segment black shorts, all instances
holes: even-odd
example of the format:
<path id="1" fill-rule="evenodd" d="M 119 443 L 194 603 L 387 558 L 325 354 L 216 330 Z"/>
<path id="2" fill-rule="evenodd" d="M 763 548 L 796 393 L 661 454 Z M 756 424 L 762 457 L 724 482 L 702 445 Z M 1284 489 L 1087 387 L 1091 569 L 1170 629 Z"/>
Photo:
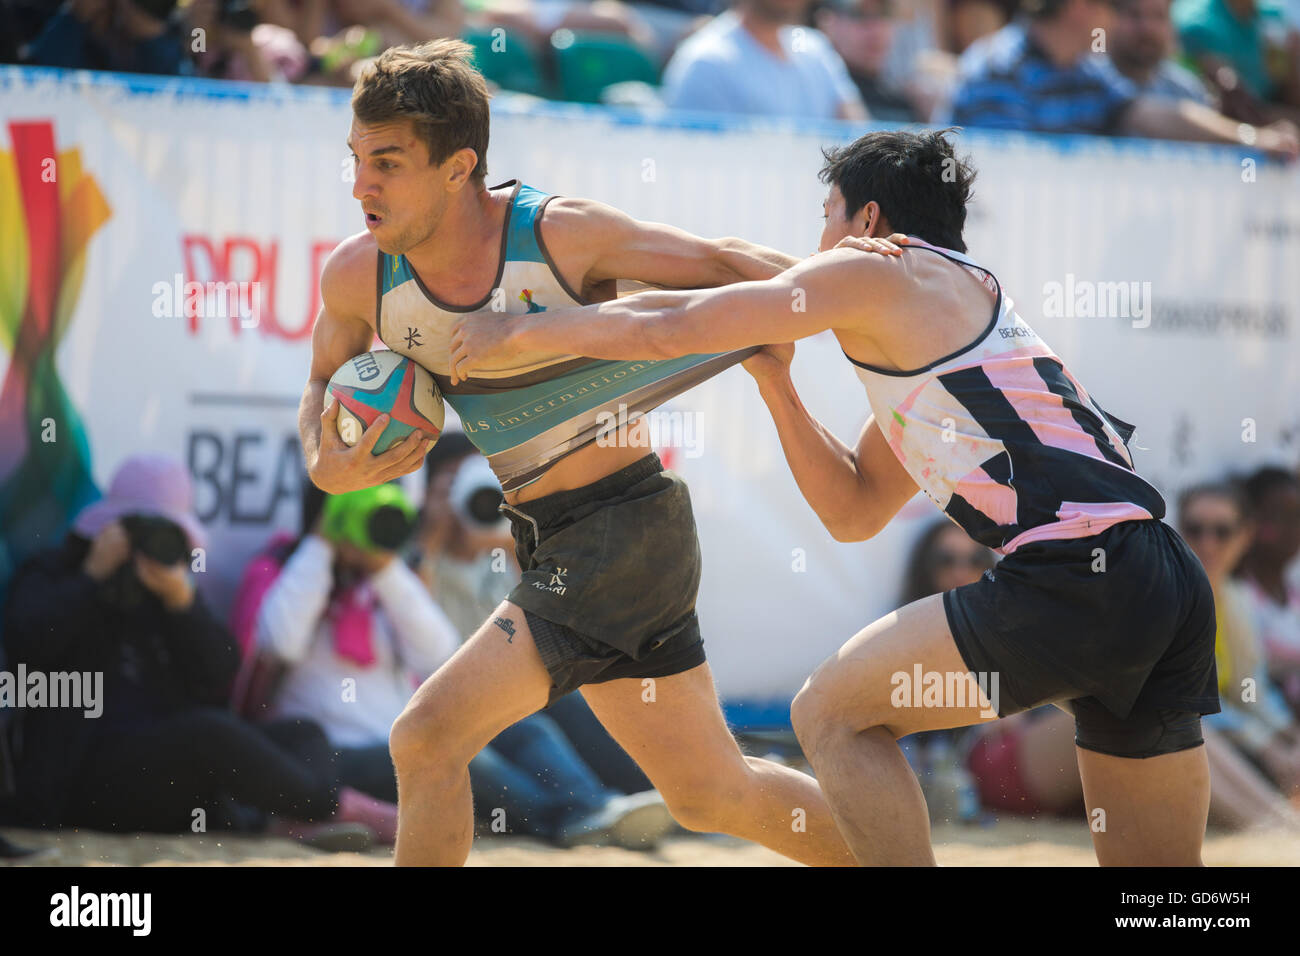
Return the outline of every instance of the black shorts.
<path id="1" fill-rule="evenodd" d="M 1138 715 L 1185 713 L 1201 715 L 1220 711 L 1214 653 L 1216 628 L 1213 593 L 1199 561 L 1173 529 L 1156 519 L 1122 522 L 1088 538 L 1031 543 L 1018 548 L 976 582 L 944 593 L 944 606 L 954 639 L 967 666 L 977 674 L 998 674 L 999 716 L 1006 716 L 1046 703 L 1070 701 L 1084 741 L 1087 717 L 1108 712 L 1112 723 Z"/>
<path id="2" fill-rule="evenodd" d="M 706 661 L 695 606 L 702 561 L 687 487 L 679 475 L 666 471 L 654 453 L 589 485 L 514 505 L 501 505 L 511 522 L 522 578 L 506 599 L 522 608 L 542 660 L 552 678 L 551 702 L 584 684 L 627 678 L 654 678 L 684 672 Z"/>

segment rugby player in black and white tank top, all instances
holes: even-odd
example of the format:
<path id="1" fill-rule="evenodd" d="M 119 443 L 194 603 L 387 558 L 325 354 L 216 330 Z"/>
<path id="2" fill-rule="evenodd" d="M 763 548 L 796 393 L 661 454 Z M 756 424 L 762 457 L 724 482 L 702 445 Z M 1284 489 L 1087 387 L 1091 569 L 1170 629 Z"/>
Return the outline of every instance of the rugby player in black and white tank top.
<path id="1" fill-rule="evenodd" d="M 641 293 L 615 302 L 494 324 L 464 319 L 453 336 L 452 377 L 471 375 L 477 366 L 562 342 L 575 353 L 607 359 L 654 358 L 768 345 L 744 364 L 757 381 L 802 494 L 837 541 L 863 541 L 880 531 L 919 488 L 973 538 L 1005 555 L 981 581 L 910 604 L 864 628 L 814 673 L 791 707 L 795 728 L 857 860 L 880 864 L 933 863 L 925 801 L 895 739 L 915 732 L 969 725 L 1053 702 L 1075 715 L 1077 754 L 1089 808 L 1105 808 L 1109 826 L 1091 833 L 1102 864 L 1199 865 L 1210 791 L 1199 715 L 1217 712 L 1212 594 L 1198 561 L 1162 518 L 1165 501 L 1137 472 L 1127 444 L 1134 427 L 1107 413 L 1019 314 L 993 274 L 967 258 L 962 233 L 974 170 L 956 157 L 944 133 L 874 132 L 829 155 L 821 177 L 829 186 L 821 252 L 772 279 L 711 290 Z M 831 329 L 866 389 L 871 412 L 854 448 L 840 441 L 803 407 L 789 373 L 795 346 L 785 343 Z M 943 693 L 899 695 L 900 681 L 918 670 Z M 897 231 L 901 248 L 880 256 L 878 240 Z"/>

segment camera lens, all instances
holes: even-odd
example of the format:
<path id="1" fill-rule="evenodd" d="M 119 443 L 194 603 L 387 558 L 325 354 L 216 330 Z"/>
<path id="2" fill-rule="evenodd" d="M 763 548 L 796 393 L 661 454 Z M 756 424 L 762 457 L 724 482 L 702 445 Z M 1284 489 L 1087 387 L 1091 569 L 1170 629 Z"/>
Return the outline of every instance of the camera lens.
<path id="1" fill-rule="evenodd" d="M 503 495 L 498 487 L 483 485 L 473 490 L 467 498 L 464 504 L 467 515 L 473 522 L 483 525 L 495 525 L 500 519 L 499 507 L 503 500 Z"/>
<path id="2" fill-rule="evenodd" d="M 124 516 L 121 521 L 133 549 L 162 564 L 174 564 L 185 559 L 189 554 L 188 538 L 181 527 L 167 518 L 155 515 L 136 514 Z"/>
<path id="3" fill-rule="evenodd" d="M 367 529 L 369 540 L 374 547 L 391 551 L 396 550 L 404 544 L 414 529 L 414 524 L 400 508 L 390 505 L 386 505 L 375 508 L 367 520 Z"/>

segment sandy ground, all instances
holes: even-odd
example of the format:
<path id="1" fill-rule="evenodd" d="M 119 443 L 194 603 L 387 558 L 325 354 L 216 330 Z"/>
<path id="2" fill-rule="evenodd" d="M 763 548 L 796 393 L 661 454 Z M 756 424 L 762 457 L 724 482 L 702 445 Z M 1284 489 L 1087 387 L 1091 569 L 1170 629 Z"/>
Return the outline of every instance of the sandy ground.
<path id="1" fill-rule="evenodd" d="M 323 853 L 283 839 L 219 835 L 142 835 L 120 836 L 90 831 L 69 830 L 52 832 L 5 829 L 0 832 L 22 846 L 50 848 L 36 865 L 120 865 L 385 866 L 391 864 L 391 851 L 385 848 L 361 853 Z M 655 852 L 635 852 L 609 847 L 590 847 L 562 850 L 525 838 L 487 837 L 478 839 L 468 861 L 471 866 L 770 866 L 797 865 L 764 848 L 726 837 L 685 835 L 665 840 Z M 933 832 L 938 862 L 950 866 L 1095 866 L 1087 829 L 1082 822 L 1010 819 L 985 827 L 938 826 Z M 1300 833 L 1212 833 L 1206 840 L 1203 857 L 1210 866 L 1300 866 Z"/>

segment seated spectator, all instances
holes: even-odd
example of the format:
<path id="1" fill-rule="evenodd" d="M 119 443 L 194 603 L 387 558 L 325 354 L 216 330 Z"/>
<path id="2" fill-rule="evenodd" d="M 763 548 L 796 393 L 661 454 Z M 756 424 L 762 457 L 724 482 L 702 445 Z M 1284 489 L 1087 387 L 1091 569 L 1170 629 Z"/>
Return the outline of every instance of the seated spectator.
<path id="1" fill-rule="evenodd" d="M 23 62 L 33 65 L 174 75 L 189 72 L 181 26 L 182 20 L 175 8 L 175 0 L 65 0 L 36 36 L 20 53 Z"/>
<path id="2" fill-rule="evenodd" d="M 329 5 L 338 27 L 359 25 L 377 29 L 383 38 L 384 46 L 420 43 L 438 38 L 459 36 L 465 24 L 465 13 L 461 0 L 333 0 Z"/>
<path id="3" fill-rule="evenodd" d="M 192 549 L 204 546 L 204 531 L 192 511 L 193 487 L 183 465 L 163 455 L 138 455 L 125 460 L 114 476 L 106 497 L 82 510 L 62 545 L 34 555 L 20 567 L 8 592 L 5 637 L 8 665 L 48 675 L 55 673 L 102 674 L 96 717 L 86 716 L 85 708 L 45 707 L 17 711 L 15 822 L 30 826 L 81 826 L 121 832 L 189 832 L 200 822 L 208 829 L 260 827 L 243 812 L 244 807 L 288 819 L 282 832 L 315 842 L 359 836 L 357 831 L 331 826 L 338 821 L 368 822 L 373 802 L 338 786 L 326 763 L 300 756 L 310 751 L 323 756 L 321 731 L 306 725 L 254 728 L 225 709 L 225 693 L 239 661 L 234 641 L 195 588 L 189 572 Z"/>
<path id="4" fill-rule="evenodd" d="M 398 554 L 413 530 L 416 512 L 396 483 L 329 497 L 308 483 L 315 500 L 306 506 L 307 530 L 262 592 L 253 617 L 255 651 L 283 669 L 279 681 L 270 690 L 267 711 L 272 718 L 306 718 L 322 726 L 334 752 L 340 781 L 384 802 L 396 803 L 396 783 L 387 744 L 390 728 L 418 685 L 452 654 L 459 641 L 452 625 Z M 257 587 L 256 581 L 246 576 L 240 591 Z M 236 602 L 245 621 L 250 615 L 242 600 Z"/>
<path id="5" fill-rule="evenodd" d="M 836 53 L 842 58 L 872 119 L 881 122 L 917 122 L 921 118 L 906 97 L 886 84 L 883 74 L 892 39 L 891 0 L 828 0 L 815 11 L 814 24 L 829 40 Z"/>
<path id="6" fill-rule="evenodd" d="M 881 76 L 888 87 L 902 90 L 920 120 L 928 123 L 933 117 L 947 116 L 957 80 L 958 57 L 973 43 L 1005 26 L 1015 11 L 1016 0 L 914 0 L 899 9 L 891 18 L 891 45 Z"/>
<path id="7" fill-rule="evenodd" d="M 311 65 L 311 57 L 307 49 L 288 28 L 260 21 L 250 7 L 233 8 L 222 0 L 192 0 L 185 9 L 189 30 L 201 30 L 205 42 L 193 53 L 196 72 L 206 77 L 261 82 L 297 82 L 305 78 Z"/>
<path id="8" fill-rule="evenodd" d="M 1214 100 L 1198 77 L 1172 59 L 1175 48 L 1174 29 L 1169 13 L 1171 0 L 1115 0 L 1107 51 L 1116 69 L 1133 84 L 1139 94 L 1176 100 L 1190 99 L 1207 106 L 1216 105 Z"/>
<path id="9" fill-rule="evenodd" d="M 1300 108 L 1300 34 L 1294 24 L 1288 24 L 1282 6 L 1273 0 L 1176 0 L 1171 13 L 1185 54 L 1211 86 L 1217 89 L 1229 114 L 1258 124 L 1277 112 L 1268 108 L 1269 103 Z"/>
<path id="10" fill-rule="evenodd" d="M 560 28 L 582 32 L 606 33 L 624 37 L 647 49 L 655 49 L 657 44 L 654 31 L 644 17 L 630 5 L 619 0 L 488 0 L 474 14 L 472 19 L 487 26 L 498 26 L 518 32 L 528 38 L 535 46 L 545 49 L 553 33 Z"/>
<path id="11" fill-rule="evenodd" d="M 1108 25 L 1109 0 L 1024 0 L 1027 17 L 974 44 L 962 57 L 960 79 L 952 108 L 952 122 L 962 125 L 1050 133 L 1120 134 L 1245 145 L 1291 160 L 1300 152 L 1300 135 L 1293 124 L 1283 121 L 1263 127 L 1241 124 L 1191 99 L 1171 100 L 1139 93 L 1133 83 L 1119 73 L 1108 58 L 1094 54 L 1095 31 Z"/>
<path id="12" fill-rule="evenodd" d="M 1027 816 L 1076 816 L 1085 811 L 1084 794 L 1075 753 L 1073 716 L 1054 706 L 1048 705 L 975 728 L 966 763 L 975 780 L 981 805 L 993 812 Z M 1300 830 L 1300 816 L 1282 797 L 1275 786 L 1227 740 L 1207 723 L 1202 726 L 1212 785 L 1209 820 L 1214 825 L 1232 829 L 1279 829 Z"/>
<path id="13" fill-rule="evenodd" d="M 803 25 L 812 0 L 736 0 L 734 8 L 720 15 L 681 44 L 669 62 L 664 73 L 664 100 L 670 108 L 787 117 L 864 120 L 868 114 L 842 60 L 822 33 Z"/>
<path id="14" fill-rule="evenodd" d="M 612 842 L 631 849 L 650 849 L 674 824 L 661 798 L 631 758 L 610 737 L 577 692 L 503 731 L 468 767 L 478 809 L 505 808 L 508 828 L 567 845 L 592 842 Z M 462 634 L 473 635 L 491 616 L 518 578 L 513 539 L 497 508 L 503 496 L 487 462 L 462 432 L 445 433 L 425 459 L 427 481 L 423 525 L 416 559 L 421 577 Z"/>
<path id="15" fill-rule="evenodd" d="M 946 6 L 947 18 L 947 30 L 945 48 L 953 54 L 960 55 L 975 42 L 1000 30 L 1012 19 L 1016 9 L 1016 0 L 947 0 Z"/>
<path id="16" fill-rule="evenodd" d="M 913 548 L 906 567 L 902 605 L 975 582 L 996 563 L 994 552 L 972 540 L 961 528 L 944 517 L 930 525 Z M 942 730 L 912 735 L 904 740 L 904 750 L 917 772 L 932 818 L 970 821 L 976 817 L 979 807 L 973 779 L 959 757 L 958 743 L 965 735 L 964 730 Z"/>
<path id="17" fill-rule="evenodd" d="M 1244 486 L 1255 523 L 1254 538 L 1242 561 L 1238 575 L 1245 584 L 1269 672 L 1282 691 L 1293 714 L 1300 715 L 1300 590 L 1287 580 L 1288 566 L 1300 551 L 1300 479 L 1286 469 L 1267 467 L 1257 471 L 1246 479 Z"/>
<path id="18" fill-rule="evenodd" d="M 1197 485 L 1181 494 L 1178 507 L 1179 531 L 1200 560 L 1214 591 L 1217 626 L 1216 659 L 1222 712 L 1204 718 L 1289 797 L 1300 797 L 1300 729 L 1279 690 L 1273 685 L 1253 621 L 1247 587 L 1229 576 L 1251 543 L 1252 531 L 1245 495 L 1235 486 L 1226 485 Z"/>

